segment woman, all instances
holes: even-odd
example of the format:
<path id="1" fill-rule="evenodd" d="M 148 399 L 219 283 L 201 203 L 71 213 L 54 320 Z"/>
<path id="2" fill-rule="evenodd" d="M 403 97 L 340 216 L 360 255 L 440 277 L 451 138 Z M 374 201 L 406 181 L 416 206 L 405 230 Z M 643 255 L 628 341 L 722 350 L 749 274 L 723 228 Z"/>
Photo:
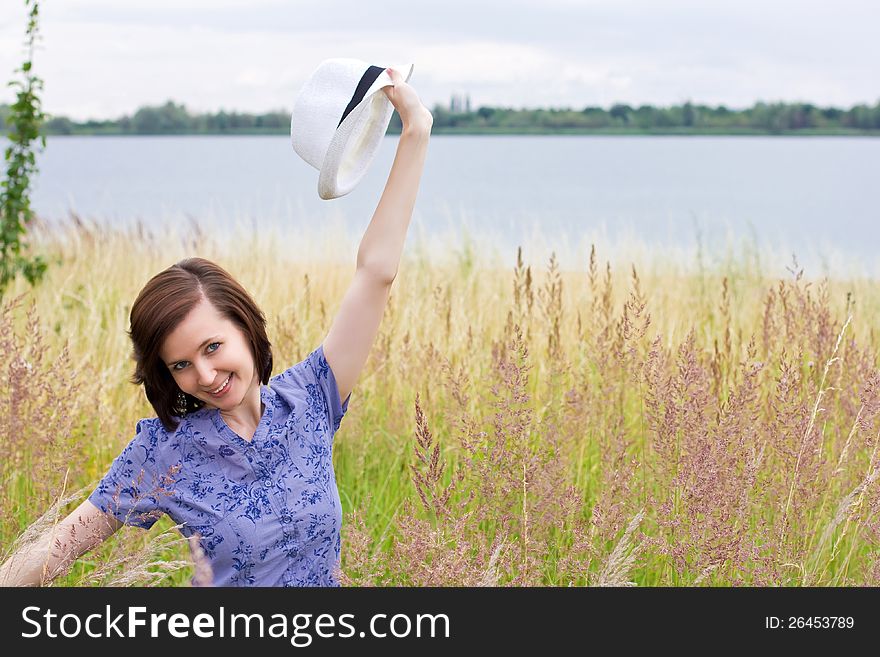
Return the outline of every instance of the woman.
<path id="1" fill-rule="evenodd" d="M 155 276 L 143 289 L 131 309 L 131 333 L 136 363 L 134 382 L 142 384 L 158 417 L 138 421 L 136 434 L 89 498 L 36 544 L 13 556 L 0 569 L 0 585 L 40 585 L 67 571 L 77 558 L 104 541 L 124 524 L 149 528 L 163 512 L 169 514 L 186 537 L 196 533 L 217 585 L 295 586 L 300 585 L 339 586 L 335 573 L 340 559 L 341 508 L 331 461 L 332 441 L 376 335 L 399 264 L 422 173 L 433 117 L 397 71 L 390 70 L 394 85 L 382 89 L 400 115 L 403 127 L 393 166 L 376 210 L 359 246 L 355 277 L 322 344 L 299 363 L 270 380 L 273 359 L 263 316 L 246 291 L 219 266 L 199 258 L 186 259 Z"/>

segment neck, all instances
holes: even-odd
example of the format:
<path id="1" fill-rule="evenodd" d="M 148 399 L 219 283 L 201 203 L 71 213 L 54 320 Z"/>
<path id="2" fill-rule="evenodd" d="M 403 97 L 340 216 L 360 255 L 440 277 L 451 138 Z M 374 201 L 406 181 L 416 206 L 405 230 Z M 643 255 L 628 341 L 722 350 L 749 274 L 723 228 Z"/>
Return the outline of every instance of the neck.
<path id="1" fill-rule="evenodd" d="M 227 424 L 233 424 L 246 427 L 254 427 L 258 425 L 265 411 L 265 406 L 262 402 L 259 388 L 253 388 L 246 396 L 239 405 L 228 411 L 221 409 L 219 411 L 220 415 Z"/>

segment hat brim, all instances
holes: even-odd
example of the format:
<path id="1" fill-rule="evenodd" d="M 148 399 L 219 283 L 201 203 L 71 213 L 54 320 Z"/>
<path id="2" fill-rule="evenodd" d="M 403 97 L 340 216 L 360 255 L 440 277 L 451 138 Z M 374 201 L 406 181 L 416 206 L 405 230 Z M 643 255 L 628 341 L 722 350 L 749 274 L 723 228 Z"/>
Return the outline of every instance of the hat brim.
<path id="1" fill-rule="evenodd" d="M 339 125 L 329 145 L 319 173 L 318 190 L 320 198 L 328 200 L 348 194 L 360 182 L 373 159 L 387 130 L 394 108 L 381 89 L 393 85 L 390 75 L 384 70 L 369 88 L 360 102 Z M 413 64 L 391 67 L 403 74 L 406 82 L 413 72 Z"/>

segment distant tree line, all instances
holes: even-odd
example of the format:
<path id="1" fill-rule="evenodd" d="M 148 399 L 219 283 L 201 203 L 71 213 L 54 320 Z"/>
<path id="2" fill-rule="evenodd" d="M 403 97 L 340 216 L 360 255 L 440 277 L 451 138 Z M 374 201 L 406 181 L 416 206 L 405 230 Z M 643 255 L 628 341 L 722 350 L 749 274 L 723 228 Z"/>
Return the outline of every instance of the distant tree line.
<path id="1" fill-rule="evenodd" d="M 687 103 L 666 108 L 643 105 L 636 107 L 618 103 L 609 108 L 589 107 L 582 109 L 518 109 L 484 106 L 472 111 L 461 111 L 460 103 L 454 110 L 438 105 L 433 108 L 435 133 L 654 133 L 780 134 L 795 132 L 805 134 L 863 134 L 880 133 L 880 100 L 873 106 L 861 104 L 848 109 L 823 108 L 807 103 L 757 103 L 750 108 L 740 110 Z M 164 105 L 140 108 L 133 115 L 114 120 L 76 122 L 64 117 L 51 117 L 45 124 L 45 133 L 51 135 L 90 134 L 152 135 L 165 134 L 283 134 L 289 130 L 290 114 L 283 111 L 255 114 L 221 111 L 216 113 L 190 114 L 184 106 L 168 101 Z M 0 104 L 0 131 L 6 132 L 9 106 Z M 389 132 L 400 131 L 399 117 L 394 114 Z"/>
<path id="2" fill-rule="evenodd" d="M 607 110 L 600 107 L 587 107 L 581 110 L 563 109 L 518 110 L 487 107 L 481 107 L 473 112 L 455 113 L 438 106 L 434 110 L 434 128 L 449 128 L 464 131 L 493 130 L 556 132 L 696 132 L 741 133 L 755 132 L 776 134 L 796 131 L 831 132 L 841 131 L 880 132 L 880 100 L 875 106 L 857 105 L 850 109 L 822 108 L 806 103 L 757 103 L 751 108 L 739 110 L 688 103 L 667 108 L 644 105 L 637 107 L 617 103 Z"/>
<path id="3" fill-rule="evenodd" d="M 278 133 L 289 130 L 290 114 L 281 111 L 255 115 L 243 113 L 222 111 L 211 114 L 191 114 L 182 106 L 170 101 L 161 106 L 139 108 L 132 116 L 124 116 L 116 120 L 92 120 L 77 122 L 65 117 L 51 117 L 45 123 L 46 133 L 50 135 L 91 134 L 119 134 L 142 135 L 173 134 Z M 5 129 L 5 106 L 0 106 L 0 131 Z"/>

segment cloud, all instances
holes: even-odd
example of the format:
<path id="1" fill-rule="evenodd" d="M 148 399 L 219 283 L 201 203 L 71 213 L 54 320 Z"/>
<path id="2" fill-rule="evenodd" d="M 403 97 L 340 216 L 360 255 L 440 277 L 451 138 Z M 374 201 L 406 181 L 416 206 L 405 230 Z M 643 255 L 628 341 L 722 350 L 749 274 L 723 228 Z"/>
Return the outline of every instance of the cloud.
<path id="1" fill-rule="evenodd" d="M 514 0 L 486 2 L 448 0 L 439 9 L 402 0 L 369 3 L 341 0 L 290 3 L 285 0 L 156 0 L 149 2 L 106 0 L 69 0 L 40 7 L 43 42 L 35 61 L 35 70 L 45 81 L 44 108 L 76 119 L 117 117 L 145 104 L 159 104 L 170 98 L 196 111 L 234 110 L 257 112 L 290 107 L 298 87 L 321 60 L 345 55 L 384 65 L 415 62 L 413 82 L 426 104 L 447 103 L 451 94 L 470 94 L 473 103 L 524 107 L 678 103 L 684 99 L 743 108 L 760 99 L 801 100 L 841 106 L 877 100 L 876 61 L 880 60 L 880 42 L 874 35 L 880 14 L 880 4 L 866 0 L 842 0 L 832 6 L 788 0 L 705 3 L 694 0 L 646 1 Z M 24 3 L 8 3 L 0 20 L 0 70 L 10 75 L 21 60 L 25 21 Z M 12 90 L 0 88 L 0 101 L 12 99 Z"/>

